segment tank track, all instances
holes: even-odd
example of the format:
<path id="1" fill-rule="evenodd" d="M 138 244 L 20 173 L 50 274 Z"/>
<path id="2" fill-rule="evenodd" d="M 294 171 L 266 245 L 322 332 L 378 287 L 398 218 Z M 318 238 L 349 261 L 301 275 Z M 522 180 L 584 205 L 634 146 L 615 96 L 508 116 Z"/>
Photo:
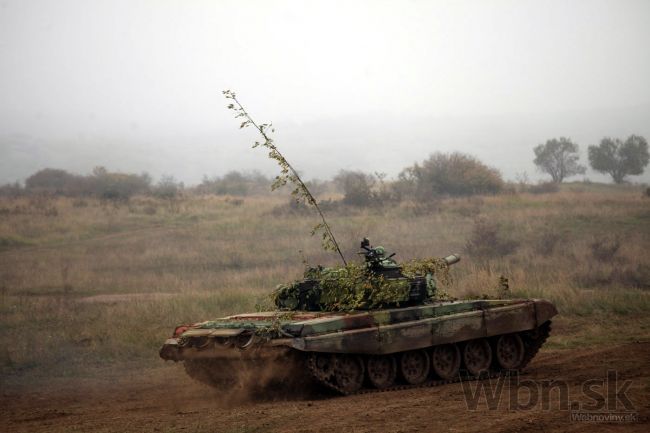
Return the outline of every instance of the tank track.
<path id="1" fill-rule="evenodd" d="M 487 371 L 478 376 L 473 376 L 463 370 L 454 378 L 445 380 L 439 379 L 428 380 L 422 383 L 413 385 L 409 384 L 399 384 L 379 389 L 365 386 L 355 391 L 350 392 L 340 387 L 329 377 L 324 377 L 315 364 L 315 356 L 302 356 L 307 367 L 308 379 L 342 395 L 355 395 L 413 389 L 417 388 L 434 387 L 463 381 L 488 379 L 519 374 L 530 362 L 536 355 L 549 336 L 551 329 L 551 320 L 534 330 L 520 333 L 524 346 L 524 356 L 519 367 L 514 370 L 503 370 L 494 365 Z M 233 363 L 226 365 L 220 362 L 217 368 L 210 358 L 184 361 L 186 373 L 193 379 L 204 384 L 222 389 L 228 389 L 238 385 L 238 379 L 229 373 L 240 371 L 241 366 Z"/>
<path id="2" fill-rule="evenodd" d="M 550 319 L 535 330 L 521 334 L 524 341 L 525 351 L 524 358 L 521 365 L 518 370 L 520 371 L 527 366 L 536 355 L 549 336 L 551 331 L 551 323 Z"/>
<path id="3" fill-rule="evenodd" d="M 520 334 L 524 342 L 524 357 L 519 367 L 515 370 L 501 370 L 494 367 L 479 376 L 473 376 L 463 371 L 453 379 L 445 380 L 429 380 L 417 385 L 401 384 L 380 389 L 374 388 L 364 387 L 353 392 L 346 391 L 330 380 L 323 378 L 316 367 L 314 357 L 308 357 L 308 367 L 314 380 L 333 391 L 345 396 L 413 389 L 417 388 L 434 387 L 459 382 L 465 380 L 481 380 L 515 375 L 520 373 L 530 362 L 535 356 L 550 335 L 551 327 L 551 321 L 547 321 L 537 329 Z"/>

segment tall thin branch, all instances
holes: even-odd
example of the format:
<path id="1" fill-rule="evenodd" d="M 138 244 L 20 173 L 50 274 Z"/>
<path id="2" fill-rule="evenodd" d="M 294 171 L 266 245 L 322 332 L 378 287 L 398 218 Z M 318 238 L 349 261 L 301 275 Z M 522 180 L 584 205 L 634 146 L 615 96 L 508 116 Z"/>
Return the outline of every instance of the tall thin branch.
<path id="1" fill-rule="evenodd" d="M 277 176 L 272 186 L 273 191 L 289 182 L 293 183 L 297 187 L 291 192 L 297 201 L 303 200 L 316 209 L 321 219 L 321 223 L 317 224 L 312 231 L 313 236 L 319 229 L 323 229 L 322 242 L 324 248 L 335 250 L 339 255 L 344 265 L 348 266 L 345 259 L 330 227 L 325 218 L 323 213 L 318 204 L 317 201 L 301 178 L 299 174 L 278 149 L 273 142 L 267 131 L 275 132 L 271 124 L 257 124 L 236 97 L 235 93 L 226 89 L 223 93 L 226 98 L 233 101 L 228 107 L 236 112 L 235 118 L 244 118 L 239 128 L 244 128 L 252 125 L 260 134 L 264 140 L 263 142 L 255 142 L 254 147 L 262 146 L 269 149 L 269 157 L 277 162 L 281 169 L 281 174 Z"/>

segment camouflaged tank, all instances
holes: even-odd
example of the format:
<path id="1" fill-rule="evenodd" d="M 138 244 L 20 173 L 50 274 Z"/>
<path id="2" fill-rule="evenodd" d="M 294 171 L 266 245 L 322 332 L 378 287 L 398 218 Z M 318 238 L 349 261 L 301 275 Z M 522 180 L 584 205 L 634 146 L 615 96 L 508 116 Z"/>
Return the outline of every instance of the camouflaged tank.
<path id="1" fill-rule="evenodd" d="M 549 335 L 551 318 L 558 313 L 553 304 L 543 299 L 449 300 L 439 292 L 438 285 L 446 278 L 448 267 L 461 259 L 457 254 L 439 259 L 418 260 L 399 265 L 380 247 L 372 248 L 366 238 L 361 245 L 365 261 L 362 265 L 349 265 L 337 268 L 309 268 L 303 279 L 277 288 L 273 295 L 278 311 L 243 314 L 177 327 L 159 352 L 163 360 L 184 361 L 188 375 L 218 388 L 234 385 L 242 373 L 265 376 L 271 373 L 282 381 L 306 377 L 343 394 L 350 394 L 365 390 L 441 384 L 463 378 L 476 378 L 520 370 L 528 364 Z"/>

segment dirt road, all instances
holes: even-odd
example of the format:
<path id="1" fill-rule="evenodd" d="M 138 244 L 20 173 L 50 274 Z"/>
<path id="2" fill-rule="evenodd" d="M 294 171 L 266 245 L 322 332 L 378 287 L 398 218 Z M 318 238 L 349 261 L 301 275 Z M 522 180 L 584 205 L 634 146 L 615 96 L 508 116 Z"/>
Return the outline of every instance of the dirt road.
<path id="1" fill-rule="evenodd" d="M 517 381 L 503 382 L 500 394 L 497 380 L 479 382 L 488 393 L 502 396 L 497 408 L 490 409 L 485 394 L 480 394 L 475 411 L 470 408 L 477 384 L 453 384 L 436 387 L 368 394 L 348 397 L 316 396 L 269 401 L 234 400 L 185 377 L 181 366 L 169 364 L 161 369 L 129 372 L 119 379 L 70 379 L 30 388 L 4 387 L 0 403 L 0 432 L 266 432 L 412 432 L 467 431 L 471 432 L 558 431 L 650 431 L 650 344 L 645 342 L 588 350 L 542 351 Z M 595 412 L 611 416 L 612 412 L 634 418 L 635 422 L 571 420 L 571 410 L 558 408 L 564 402 L 582 406 L 583 417 L 586 403 L 596 407 Z M 547 381 L 552 379 L 559 381 L 550 392 Z M 560 399 L 564 385 L 569 392 L 566 398 Z M 585 382 L 590 380 L 590 390 L 582 391 Z M 532 408 L 523 408 L 532 396 Z M 626 408 L 627 398 L 633 407 Z M 513 397 L 516 390 L 520 393 L 518 398 Z"/>

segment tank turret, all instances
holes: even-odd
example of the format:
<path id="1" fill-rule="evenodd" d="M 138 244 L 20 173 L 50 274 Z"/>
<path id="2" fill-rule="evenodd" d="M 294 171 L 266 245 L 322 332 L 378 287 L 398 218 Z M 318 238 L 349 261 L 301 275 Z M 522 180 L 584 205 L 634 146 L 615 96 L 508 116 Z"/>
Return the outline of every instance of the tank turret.
<path id="1" fill-rule="evenodd" d="M 421 305 L 441 297 L 438 288 L 441 279 L 446 281 L 449 266 L 460 261 L 460 256 L 455 254 L 439 259 L 414 260 L 400 265 L 393 258 L 397 253 L 387 254 L 385 248 L 381 246 L 372 247 L 368 239 L 364 238 L 360 246 L 362 250 L 358 253 L 364 257 L 363 264 L 349 264 L 345 266 L 328 268 L 320 266 L 307 268 L 302 279 L 288 284 L 279 285 L 274 293 L 274 303 L 281 310 L 333 311 L 382 308 Z"/>

